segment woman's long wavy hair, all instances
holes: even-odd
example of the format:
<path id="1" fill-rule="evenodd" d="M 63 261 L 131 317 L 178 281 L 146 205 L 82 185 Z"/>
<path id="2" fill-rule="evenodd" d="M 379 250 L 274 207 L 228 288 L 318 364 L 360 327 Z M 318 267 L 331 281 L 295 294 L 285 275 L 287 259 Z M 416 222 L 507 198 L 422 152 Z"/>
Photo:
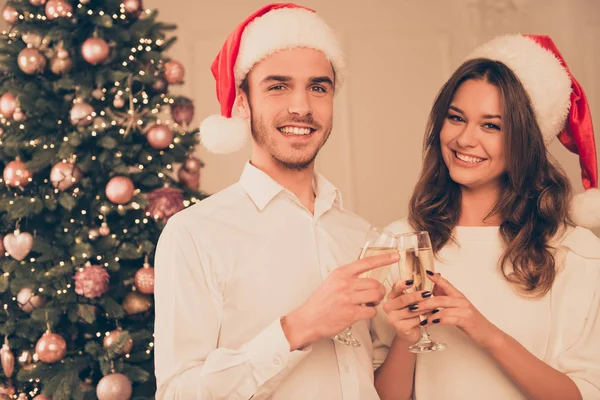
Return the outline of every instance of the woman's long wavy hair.
<path id="1" fill-rule="evenodd" d="M 409 221 L 415 229 L 429 231 L 435 254 L 453 238 L 452 233 L 459 219 L 461 211 L 461 188 L 451 178 L 441 153 L 440 134 L 456 91 L 466 80 L 479 80 L 487 82 L 497 87 L 501 96 L 506 167 L 506 171 L 502 179 L 503 188 L 500 197 L 488 216 L 496 215 L 501 217 L 500 233 L 505 243 L 505 250 L 499 261 L 499 267 L 506 279 L 516 287 L 521 294 L 540 298 L 549 291 L 554 281 L 557 269 L 552 239 L 569 224 L 568 207 L 571 196 L 571 188 L 567 178 L 548 153 L 529 98 L 521 83 L 511 70 L 502 63 L 484 59 L 473 59 L 462 64 L 442 88 L 435 101 L 429 117 L 424 145 L 424 156 L 423 167 L 410 202 Z"/>

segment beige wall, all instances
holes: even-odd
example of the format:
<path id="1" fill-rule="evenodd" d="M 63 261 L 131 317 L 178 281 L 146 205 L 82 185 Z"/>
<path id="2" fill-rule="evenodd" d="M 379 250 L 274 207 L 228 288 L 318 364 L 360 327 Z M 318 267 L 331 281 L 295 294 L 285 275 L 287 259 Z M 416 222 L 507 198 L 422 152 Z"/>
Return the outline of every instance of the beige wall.
<path id="1" fill-rule="evenodd" d="M 552 36 L 578 79 L 586 90 L 595 120 L 600 128 L 600 79 L 596 76 L 600 68 L 600 0 L 374 0 L 369 2 L 354 0 L 305 0 L 301 3 L 315 9 L 338 31 L 347 55 L 349 79 L 337 98 L 334 134 L 319 157 L 318 168 L 343 190 L 347 206 L 374 223 L 383 224 L 406 215 L 408 200 L 419 171 L 424 123 L 434 97 L 443 82 L 473 47 L 498 34 L 514 32 L 547 34 Z M 219 112 L 209 65 L 227 35 L 236 24 L 265 2 L 258 0 L 187 1 L 183 0 L 146 0 L 147 7 L 159 7 L 163 19 L 178 23 L 180 40 L 170 53 L 184 62 L 188 70 L 186 86 L 180 90 L 195 99 L 197 110 L 196 123 L 209 114 Z M 208 192 L 215 192 L 235 182 L 249 154 L 249 149 L 230 156 L 211 155 L 199 148 L 198 153 L 207 164 L 203 172 L 202 188 Z M 565 167 L 577 191 L 582 190 L 577 157 L 569 153 L 557 141 L 551 150 Z M 600 143 L 599 128 L 595 140 Z"/>

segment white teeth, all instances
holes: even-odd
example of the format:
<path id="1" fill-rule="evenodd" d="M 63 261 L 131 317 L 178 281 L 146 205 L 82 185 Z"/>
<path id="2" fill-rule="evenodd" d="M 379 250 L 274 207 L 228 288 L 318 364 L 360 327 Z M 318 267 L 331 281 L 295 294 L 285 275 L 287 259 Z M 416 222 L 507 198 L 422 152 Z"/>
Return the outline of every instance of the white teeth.
<path id="1" fill-rule="evenodd" d="M 474 164 L 478 163 L 484 160 L 485 159 L 474 157 L 473 157 L 461 154 L 462 153 L 455 152 L 457 158 L 465 162 L 466 162 Z"/>
<path id="2" fill-rule="evenodd" d="M 286 134 L 297 135 L 307 135 L 311 133 L 311 129 L 310 128 L 290 127 L 286 126 L 279 129 L 282 133 Z"/>

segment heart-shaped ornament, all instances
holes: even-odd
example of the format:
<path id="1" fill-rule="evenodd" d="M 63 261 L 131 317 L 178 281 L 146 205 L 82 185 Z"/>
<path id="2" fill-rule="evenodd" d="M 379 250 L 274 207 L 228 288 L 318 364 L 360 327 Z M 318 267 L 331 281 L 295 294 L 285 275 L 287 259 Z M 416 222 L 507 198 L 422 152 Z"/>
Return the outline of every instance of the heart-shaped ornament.
<path id="1" fill-rule="evenodd" d="M 23 232 L 15 231 L 14 233 L 8 234 L 4 237 L 3 242 L 5 248 L 9 255 L 15 259 L 19 261 L 24 260 L 31 250 L 33 246 L 33 236 L 27 232 Z"/>

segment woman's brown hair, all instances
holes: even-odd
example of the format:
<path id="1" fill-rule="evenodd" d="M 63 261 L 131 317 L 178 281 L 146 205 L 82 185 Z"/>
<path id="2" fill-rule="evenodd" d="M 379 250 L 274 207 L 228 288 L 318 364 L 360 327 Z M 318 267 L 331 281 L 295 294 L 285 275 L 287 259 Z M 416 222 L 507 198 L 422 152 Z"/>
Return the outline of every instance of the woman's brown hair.
<path id="1" fill-rule="evenodd" d="M 529 98 L 521 83 L 511 70 L 502 63 L 485 59 L 473 59 L 462 64 L 442 88 L 435 101 L 429 117 L 424 145 L 423 168 L 410 201 L 409 221 L 415 229 L 429 231 L 435 254 L 452 239 L 452 232 L 459 219 L 461 211 L 461 188 L 450 176 L 441 154 L 440 134 L 456 91 L 466 80 L 481 80 L 496 86 L 500 93 L 503 110 L 503 126 L 506 163 L 507 168 L 502 180 L 503 189 L 498 201 L 488 216 L 497 215 L 501 217 L 500 233 L 506 247 L 498 265 L 506 278 L 524 295 L 542 296 L 550 290 L 556 275 L 556 262 L 551 241 L 568 222 L 568 206 L 571 195 L 570 183 L 564 173 L 556 164 L 548 153 Z"/>

